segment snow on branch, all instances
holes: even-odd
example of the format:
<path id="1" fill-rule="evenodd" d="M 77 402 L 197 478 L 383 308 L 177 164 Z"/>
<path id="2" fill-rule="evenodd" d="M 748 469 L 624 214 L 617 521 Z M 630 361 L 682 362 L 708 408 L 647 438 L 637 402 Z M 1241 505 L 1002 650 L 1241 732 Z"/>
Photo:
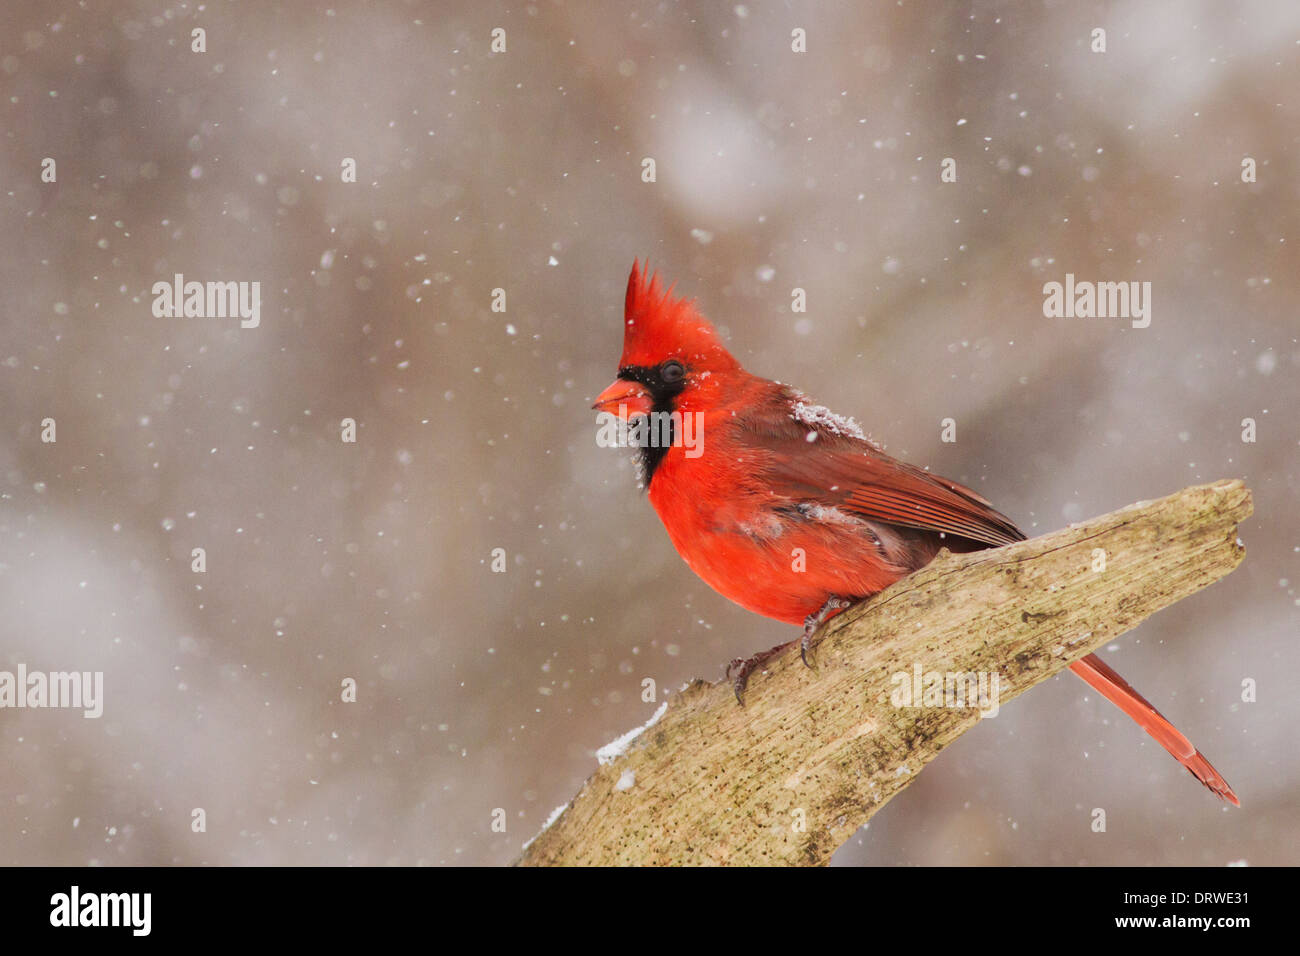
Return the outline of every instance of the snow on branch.
<path id="1" fill-rule="evenodd" d="M 670 699 L 667 710 L 592 775 L 556 820 L 529 844 L 518 865 L 822 864 L 947 745 L 980 720 L 981 711 L 1007 702 L 1155 613 L 1230 573 L 1245 556 L 1236 525 L 1252 513 L 1251 494 L 1241 480 L 1224 480 L 1187 489 L 1014 545 L 965 555 L 942 552 L 930 565 L 837 617 L 823 627 L 810 670 L 801 665 L 797 645 L 752 676 L 741 708 L 729 683 L 697 680 Z M 947 675 L 941 690 L 920 675 Z M 910 707 L 912 690 L 933 695 Z"/>

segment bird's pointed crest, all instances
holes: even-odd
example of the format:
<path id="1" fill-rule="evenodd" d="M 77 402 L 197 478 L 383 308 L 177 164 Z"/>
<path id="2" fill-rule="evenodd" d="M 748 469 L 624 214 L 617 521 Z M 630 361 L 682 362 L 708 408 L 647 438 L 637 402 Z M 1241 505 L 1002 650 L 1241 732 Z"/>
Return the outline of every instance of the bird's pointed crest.
<path id="1" fill-rule="evenodd" d="M 657 273 L 650 273 L 635 260 L 629 277 L 625 301 L 623 366 L 655 366 L 669 358 L 677 358 L 702 368 L 720 369 L 738 366 L 707 319 L 698 311 L 693 300 L 673 296 L 675 285 L 665 290 Z"/>

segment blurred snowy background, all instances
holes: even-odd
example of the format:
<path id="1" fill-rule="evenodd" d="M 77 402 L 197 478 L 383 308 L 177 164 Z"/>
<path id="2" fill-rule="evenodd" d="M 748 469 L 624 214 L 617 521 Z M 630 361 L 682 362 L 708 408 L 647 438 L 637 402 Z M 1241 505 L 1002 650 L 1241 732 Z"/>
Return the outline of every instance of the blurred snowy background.
<path id="1" fill-rule="evenodd" d="M 1037 688 L 958 741 L 836 856 L 840 864 L 1296 864 L 1300 835 L 1299 589 L 1300 5 L 1290 2 L 651 3 L 91 3 L 9 0 L 0 9 L 0 279 L 5 293 L 0 369 L 0 668 L 104 670 L 106 713 L 0 710 L 0 864 L 505 863 L 594 768 L 594 749 L 648 717 L 641 678 L 670 688 L 795 635 L 712 594 L 677 558 L 622 452 L 598 448 L 591 399 L 612 378 L 620 348 L 622 291 L 633 256 L 647 256 L 723 328 L 750 370 L 793 383 L 860 422 L 892 452 L 977 488 L 1032 534 L 1220 476 L 1245 476 L 1257 498 L 1241 569 L 1118 641 L 1105 656 L 1185 731 L 1238 789 L 1245 808 L 1227 811 L 1115 709 L 1068 675 Z M 1042 285 L 1065 276 L 1153 283 L 1153 321 L 1044 319 Z M 179 272 L 189 279 L 261 281 L 262 321 L 154 318 L 150 286 Z M 958 183 L 939 183 L 941 158 L 957 159 Z M 958 419 L 958 443 L 941 444 L 939 422 Z M 357 444 L 339 441 L 341 418 L 358 420 Z M 1108 833 L 1090 832 L 1091 808 L 1107 809 Z M 208 573 L 190 572 L 191 548 L 206 548 Z M 790 313 L 793 287 L 807 289 L 808 313 Z M 358 680 L 358 703 L 340 702 L 342 678 Z M 1240 703 L 1242 679 L 1258 680 L 1258 703 Z M 340 183 L 342 158 L 357 159 L 358 182 Z M 43 418 L 57 419 L 57 444 L 39 441 Z M 790 52 L 793 28 L 807 30 L 808 54 Z M 57 184 L 40 182 L 42 158 L 57 160 Z M 508 573 L 490 572 L 492 548 L 508 552 Z M 1258 420 L 1258 443 L 1240 441 L 1244 417 Z M 489 53 L 493 28 L 506 30 L 507 53 Z M 1093 28 L 1107 30 L 1107 53 L 1089 51 Z M 1243 157 L 1257 160 L 1257 183 L 1240 181 Z M 657 183 L 641 182 L 642 158 L 656 159 Z M 496 287 L 507 289 L 508 313 L 489 310 Z M 206 809 L 207 833 L 190 832 L 194 807 Z M 490 832 L 493 809 L 506 811 L 507 833 Z M 206 30 L 206 53 L 191 52 L 193 28 Z"/>

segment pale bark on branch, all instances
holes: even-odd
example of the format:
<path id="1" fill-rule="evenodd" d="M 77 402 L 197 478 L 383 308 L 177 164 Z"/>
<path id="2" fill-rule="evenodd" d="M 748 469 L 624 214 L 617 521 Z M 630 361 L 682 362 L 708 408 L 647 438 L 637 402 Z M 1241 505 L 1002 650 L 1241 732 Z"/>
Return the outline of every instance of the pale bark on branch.
<path id="1" fill-rule="evenodd" d="M 981 719 L 977 707 L 903 707 L 890 700 L 899 674 L 979 672 L 998 675 L 1001 705 L 1164 608 L 1229 574 L 1245 556 L 1236 525 L 1252 513 L 1251 494 L 1239 479 L 1190 488 L 1011 546 L 959 556 L 945 551 L 930 565 L 832 620 L 822 630 L 811 670 L 802 665 L 796 645 L 752 676 L 742 709 L 727 682 L 696 681 L 671 698 L 665 715 L 630 745 L 626 754 L 598 768 L 560 817 L 531 843 L 517 862 L 524 865 L 822 864 L 950 742 Z"/>

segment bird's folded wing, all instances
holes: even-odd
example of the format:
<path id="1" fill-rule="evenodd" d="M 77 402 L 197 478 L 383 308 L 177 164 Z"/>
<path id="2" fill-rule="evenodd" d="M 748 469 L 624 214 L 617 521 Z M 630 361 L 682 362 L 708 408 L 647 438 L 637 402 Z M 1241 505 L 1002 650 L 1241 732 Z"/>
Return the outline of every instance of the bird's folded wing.
<path id="1" fill-rule="evenodd" d="M 836 508 L 869 520 L 962 537 L 994 546 L 1008 545 L 1025 537 L 1010 519 L 995 510 L 987 500 L 964 486 L 892 458 L 868 442 L 821 423 L 810 424 L 793 416 L 793 400 L 790 414 L 782 414 L 781 406 L 774 403 L 736 423 L 742 429 L 751 432 L 764 453 L 760 459 L 764 480 L 776 495 Z M 808 441 L 809 432 L 816 432 L 816 440 Z"/>

